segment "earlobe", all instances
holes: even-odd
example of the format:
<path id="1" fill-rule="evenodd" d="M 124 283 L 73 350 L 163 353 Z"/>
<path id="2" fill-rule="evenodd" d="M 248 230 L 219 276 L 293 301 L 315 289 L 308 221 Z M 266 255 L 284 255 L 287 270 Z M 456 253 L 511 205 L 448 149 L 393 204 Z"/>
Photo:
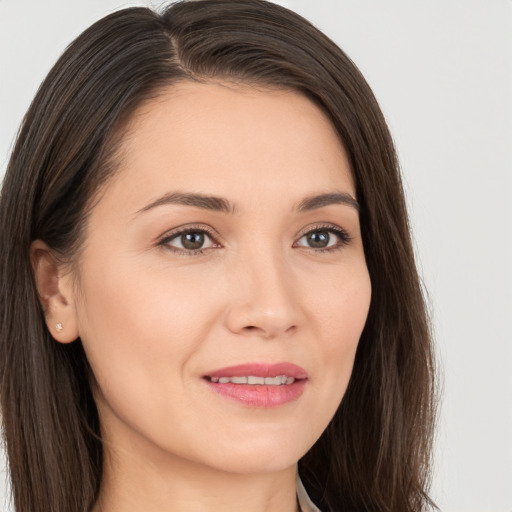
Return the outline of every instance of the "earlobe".
<path id="1" fill-rule="evenodd" d="M 40 240 L 36 240 L 31 244 L 30 255 L 38 295 L 45 317 L 48 329 L 55 340 L 62 343 L 69 343 L 77 339 L 79 335 L 78 331 L 72 279 L 70 272 L 66 272 L 62 264 L 57 261 L 47 244 Z"/>

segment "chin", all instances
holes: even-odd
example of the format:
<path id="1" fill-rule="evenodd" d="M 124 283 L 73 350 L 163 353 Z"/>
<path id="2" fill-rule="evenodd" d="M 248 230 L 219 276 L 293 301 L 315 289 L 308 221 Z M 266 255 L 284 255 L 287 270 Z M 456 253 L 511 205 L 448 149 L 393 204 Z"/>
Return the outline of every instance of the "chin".
<path id="1" fill-rule="evenodd" d="M 218 456 L 211 461 L 211 465 L 229 473 L 248 474 L 267 473 L 282 471 L 296 465 L 298 461 L 310 448 L 312 444 L 303 439 L 291 438 L 284 439 L 280 436 L 273 436 L 269 439 L 261 438 L 257 440 L 253 439 L 244 443 L 230 443 L 220 448 Z"/>
<path id="2" fill-rule="evenodd" d="M 260 455 L 235 460 L 230 457 L 229 460 L 223 460 L 220 467 L 217 463 L 216 468 L 228 473 L 240 474 L 241 475 L 272 473 L 278 473 L 295 466 L 301 456 L 287 456 L 281 453 L 276 454 Z"/>

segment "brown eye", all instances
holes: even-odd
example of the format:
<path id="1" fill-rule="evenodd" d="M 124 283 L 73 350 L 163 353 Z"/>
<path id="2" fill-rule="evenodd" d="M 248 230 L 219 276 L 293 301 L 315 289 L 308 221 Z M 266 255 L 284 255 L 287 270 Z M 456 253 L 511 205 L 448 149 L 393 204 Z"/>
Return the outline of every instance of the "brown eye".
<path id="1" fill-rule="evenodd" d="M 189 233 L 183 234 L 180 237 L 182 246 L 186 249 L 195 250 L 199 249 L 203 247 L 205 241 L 205 237 L 203 233 L 199 232 L 193 232 Z"/>
<path id="2" fill-rule="evenodd" d="M 305 236 L 307 244 L 312 248 L 323 248 L 328 247 L 331 239 L 330 233 L 326 231 L 315 231 L 309 233 Z"/>
<path id="3" fill-rule="evenodd" d="M 332 228 L 325 228 L 315 229 L 306 233 L 296 242 L 295 246 L 303 247 L 322 250 L 322 249 L 333 250 L 338 248 L 350 242 L 349 234 L 340 228 Z"/>
<path id="4" fill-rule="evenodd" d="M 214 243 L 209 234 L 204 231 L 198 230 L 191 230 L 184 232 L 178 233 L 166 239 L 162 243 L 176 249 L 180 249 L 186 251 L 196 251 L 215 246 Z"/>

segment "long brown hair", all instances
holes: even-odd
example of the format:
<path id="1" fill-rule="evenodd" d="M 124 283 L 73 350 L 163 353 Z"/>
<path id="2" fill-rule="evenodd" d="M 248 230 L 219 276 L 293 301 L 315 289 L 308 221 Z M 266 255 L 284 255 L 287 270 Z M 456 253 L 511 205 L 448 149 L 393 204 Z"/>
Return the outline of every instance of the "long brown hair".
<path id="1" fill-rule="evenodd" d="M 285 8 L 260 0 L 206 0 L 175 3 L 159 14 L 145 8 L 129 8 L 114 13 L 95 23 L 72 43 L 43 82 L 25 118 L 7 170 L 0 202 L 0 354 L 2 417 L 16 512 L 63 512 L 91 510 L 97 498 L 102 476 L 102 449 L 98 415 L 88 382 L 89 366 L 79 339 L 69 346 L 55 342 L 47 330 L 36 290 L 28 253 L 32 240 L 41 239 L 62 257 L 73 261 L 80 249 L 89 209 L 100 186 L 115 172 L 116 135 L 135 108 L 163 88 L 182 80 L 224 79 L 262 86 L 275 86 L 300 91 L 328 114 L 349 156 L 356 185 L 363 242 L 372 285 L 372 299 L 368 318 L 359 344 L 351 380 L 340 407 L 322 436 L 298 464 L 301 477 L 311 497 L 323 511 L 369 511 L 418 512 L 432 506 L 428 495 L 435 402 L 435 381 L 431 338 L 420 283 L 415 265 L 399 169 L 391 137 L 373 94 L 355 65 L 336 45 L 304 19 Z"/>

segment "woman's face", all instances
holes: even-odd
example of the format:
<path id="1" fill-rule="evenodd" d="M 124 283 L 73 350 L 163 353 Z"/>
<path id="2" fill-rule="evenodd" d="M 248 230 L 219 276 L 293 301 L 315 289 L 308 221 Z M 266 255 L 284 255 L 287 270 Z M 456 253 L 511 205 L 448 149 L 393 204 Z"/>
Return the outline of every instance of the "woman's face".
<path id="1" fill-rule="evenodd" d="M 105 437 L 112 450 L 151 460 L 155 464 L 184 461 L 222 470 L 242 473 L 280 470 L 291 466 L 314 444 L 338 408 L 351 375 L 356 349 L 369 309 L 371 288 L 362 245 L 354 183 L 345 152 L 327 118 L 313 103 L 298 93 L 219 84 L 183 83 L 168 89 L 142 107 L 133 117 L 122 142 L 118 173 L 107 183 L 89 219 L 85 243 L 78 267 L 78 288 L 73 300 L 78 329 L 97 383 L 95 393 Z"/>

